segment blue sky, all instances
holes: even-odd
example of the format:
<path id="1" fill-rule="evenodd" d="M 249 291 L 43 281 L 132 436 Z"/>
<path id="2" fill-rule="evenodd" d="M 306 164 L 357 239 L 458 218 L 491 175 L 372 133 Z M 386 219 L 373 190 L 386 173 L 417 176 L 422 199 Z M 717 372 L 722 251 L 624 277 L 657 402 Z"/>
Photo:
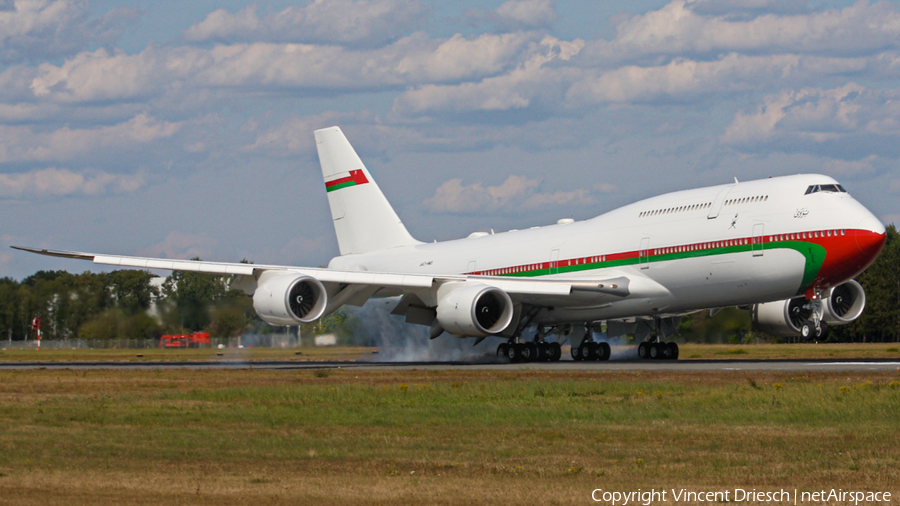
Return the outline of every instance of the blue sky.
<path id="1" fill-rule="evenodd" d="M 314 128 L 341 126 L 415 237 L 426 241 L 458 238 L 478 230 L 503 230 L 551 223 L 562 217 L 585 219 L 632 201 L 673 190 L 785 174 L 816 172 L 834 176 L 886 223 L 900 222 L 900 5 L 890 2 L 723 0 L 606 2 L 533 0 L 438 2 L 397 0 L 282 1 L 253 4 L 241 1 L 0 0 L 0 275 L 20 278 L 40 269 L 97 270 L 95 266 L 13 252 L 6 246 L 21 245 L 117 254 L 322 266 L 337 252 L 312 136 Z"/>

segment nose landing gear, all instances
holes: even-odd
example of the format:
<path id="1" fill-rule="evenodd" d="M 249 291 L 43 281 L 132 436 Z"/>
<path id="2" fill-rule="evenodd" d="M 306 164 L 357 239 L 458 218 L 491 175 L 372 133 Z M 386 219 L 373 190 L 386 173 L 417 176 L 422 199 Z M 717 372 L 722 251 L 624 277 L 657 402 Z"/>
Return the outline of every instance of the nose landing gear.
<path id="1" fill-rule="evenodd" d="M 823 320 L 824 310 L 822 299 L 824 292 L 818 288 L 814 288 L 812 297 L 804 308 L 811 311 L 811 318 L 803 322 L 800 326 L 800 332 L 803 339 L 809 341 L 824 341 L 827 337 L 830 330 L 828 324 Z"/>

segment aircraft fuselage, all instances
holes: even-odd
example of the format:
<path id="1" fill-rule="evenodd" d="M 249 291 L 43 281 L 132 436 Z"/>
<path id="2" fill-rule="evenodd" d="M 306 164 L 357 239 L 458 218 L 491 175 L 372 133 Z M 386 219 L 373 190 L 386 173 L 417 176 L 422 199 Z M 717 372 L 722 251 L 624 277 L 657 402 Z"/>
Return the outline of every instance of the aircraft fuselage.
<path id="1" fill-rule="evenodd" d="M 367 253 L 346 255 L 332 259 L 329 268 L 404 273 L 455 273 L 491 277 L 528 277 L 598 281 L 625 276 L 643 286 L 640 297 L 623 297 L 601 293 L 580 292 L 541 311 L 534 322 L 588 321 L 640 316 L 679 314 L 705 308 L 752 304 L 786 299 L 839 285 L 863 271 L 879 254 L 886 236 L 882 223 L 827 175 L 794 175 L 674 192 L 633 203 L 588 220 L 485 235 L 436 243 L 423 243 Z"/>

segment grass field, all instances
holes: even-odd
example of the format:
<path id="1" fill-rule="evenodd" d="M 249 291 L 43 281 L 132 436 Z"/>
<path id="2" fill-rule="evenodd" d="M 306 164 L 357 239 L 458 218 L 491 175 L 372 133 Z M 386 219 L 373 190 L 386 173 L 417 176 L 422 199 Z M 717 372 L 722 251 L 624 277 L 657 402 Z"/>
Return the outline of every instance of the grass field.
<path id="1" fill-rule="evenodd" d="M 0 362 L 46 361 L 50 362 L 73 361 L 255 361 L 277 360 L 310 361 L 379 360 L 378 349 L 367 347 L 305 347 L 301 348 L 272 348 L 214 349 L 210 348 L 188 349 L 60 349 L 28 350 L 0 349 Z M 900 358 L 900 343 L 771 344 L 727 345 L 686 343 L 680 345 L 680 360 L 713 359 L 717 360 L 794 359 L 821 359 Z M 568 346 L 564 346 L 563 358 L 570 358 Z M 629 347 L 621 347 L 622 350 L 633 350 Z"/>
<path id="2" fill-rule="evenodd" d="M 0 504 L 562 504 L 591 503 L 591 490 L 772 488 L 886 490 L 900 493 L 899 444 L 900 373 L 647 373 L 555 371 L 359 371 L 347 370 L 273 371 L 233 370 L 76 371 L 72 370 L 0 371 Z"/>

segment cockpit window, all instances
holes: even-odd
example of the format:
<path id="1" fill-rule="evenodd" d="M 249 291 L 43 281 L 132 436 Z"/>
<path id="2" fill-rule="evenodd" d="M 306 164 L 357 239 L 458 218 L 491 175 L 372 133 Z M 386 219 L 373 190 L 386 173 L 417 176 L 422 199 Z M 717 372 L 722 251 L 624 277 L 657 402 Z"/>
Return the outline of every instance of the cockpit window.
<path id="1" fill-rule="evenodd" d="M 810 185 L 807 189 L 805 193 L 807 195 L 814 193 L 822 192 L 833 193 L 846 193 L 846 190 L 839 184 L 825 184 L 823 185 Z"/>

